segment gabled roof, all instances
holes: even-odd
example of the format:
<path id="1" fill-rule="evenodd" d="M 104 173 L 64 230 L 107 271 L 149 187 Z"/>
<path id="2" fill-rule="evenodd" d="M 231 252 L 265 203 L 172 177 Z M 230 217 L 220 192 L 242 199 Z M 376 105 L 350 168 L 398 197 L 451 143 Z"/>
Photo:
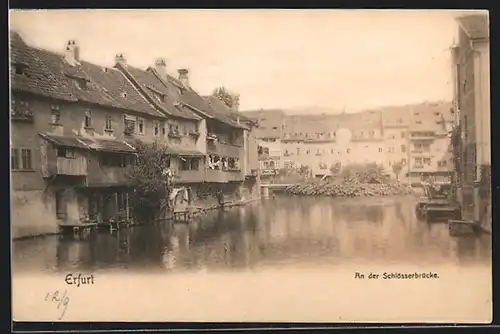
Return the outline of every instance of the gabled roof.
<path id="1" fill-rule="evenodd" d="M 71 91 L 61 82 L 57 78 L 40 58 L 38 58 L 33 49 L 26 44 L 17 32 L 10 31 L 10 60 L 12 65 L 10 74 L 12 90 L 27 92 L 51 98 L 72 101 L 77 101 L 76 97 L 72 95 Z M 15 64 L 22 66 L 24 74 L 15 74 Z"/>
<path id="2" fill-rule="evenodd" d="M 118 63 L 114 66 L 123 73 L 135 86 L 138 89 L 154 104 L 159 108 L 167 115 L 180 118 L 195 120 L 202 119 L 188 108 L 179 105 L 172 90 L 165 86 L 152 71 L 144 70 L 128 65 L 123 65 Z M 158 100 L 155 95 L 158 94 L 162 95 L 163 100 Z"/>
<path id="3" fill-rule="evenodd" d="M 489 29 L 488 14 L 473 14 L 471 15 L 467 15 L 457 18 L 458 22 L 467 35 L 472 39 L 476 39 L 489 38 Z"/>
<path id="4" fill-rule="evenodd" d="M 205 99 L 209 104 L 212 110 L 212 114 L 214 118 L 218 120 L 234 127 L 248 129 L 248 128 L 238 123 L 238 118 L 240 118 L 240 121 L 250 121 L 246 116 L 240 115 L 236 112 L 227 107 L 222 101 L 215 97 L 214 96 L 205 97 Z"/>
<path id="5" fill-rule="evenodd" d="M 13 89 L 21 90 L 54 98 L 75 101 L 79 101 L 143 113 L 153 116 L 164 118 L 164 115 L 147 102 L 121 72 L 115 69 L 105 68 L 82 60 L 74 66 L 70 65 L 62 54 L 57 53 L 42 49 L 27 46 L 17 33 L 13 33 L 11 43 L 12 61 L 27 63 L 26 76 L 12 74 Z M 85 89 L 79 88 L 75 80 L 86 81 Z"/>
<path id="6" fill-rule="evenodd" d="M 51 135 L 40 133 L 39 135 L 43 138 L 53 143 L 58 146 L 72 147 L 74 148 L 94 150 L 103 152 L 124 153 L 135 153 L 135 148 L 129 144 L 124 141 L 117 140 L 103 139 L 89 138 L 85 137 L 67 136 L 63 136 Z"/>
<path id="7" fill-rule="evenodd" d="M 63 55 L 51 52 L 46 50 L 36 49 L 35 53 L 49 68 L 61 84 L 66 86 L 69 91 L 80 101 L 106 106 L 139 112 L 158 117 L 164 117 L 164 115 L 158 111 L 146 101 L 119 71 L 111 69 L 107 69 L 81 60 L 80 65 L 72 66 L 66 62 Z M 85 89 L 80 89 L 74 79 L 86 80 L 87 84 Z"/>

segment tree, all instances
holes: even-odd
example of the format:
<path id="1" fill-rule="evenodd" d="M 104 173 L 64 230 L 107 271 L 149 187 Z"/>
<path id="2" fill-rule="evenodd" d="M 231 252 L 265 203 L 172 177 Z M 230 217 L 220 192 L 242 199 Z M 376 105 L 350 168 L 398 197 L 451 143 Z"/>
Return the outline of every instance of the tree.
<path id="1" fill-rule="evenodd" d="M 170 158 L 166 148 L 156 143 L 148 144 L 138 141 L 135 143 L 136 155 L 135 163 L 128 168 L 126 175 L 134 190 L 131 197 L 131 207 L 133 208 L 134 216 L 142 220 L 151 221 L 154 217 L 158 217 L 160 213 L 170 209 L 168 199 L 172 189 L 173 175 L 167 167 Z"/>
<path id="2" fill-rule="evenodd" d="M 396 175 L 396 178 L 399 182 L 399 175 L 401 172 L 404 166 L 403 161 L 400 161 L 392 165 L 392 170 L 395 175 Z"/>
<path id="3" fill-rule="evenodd" d="M 331 174 L 334 175 L 338 174 L 341 170 L 341 162 L 337 162 L 337 163 L 331 165 L 329 171 L 330 169 Z"/>
<path id="4" fill-rule="evenodd" d="M 220 100 L 227 106 L 232 109 L 236 111 L 239 109 L 239 100 L 240 96 L 227 90 L 225 87 L 222 86 L 217 88 L 213 91 L 212 95 Z"/>

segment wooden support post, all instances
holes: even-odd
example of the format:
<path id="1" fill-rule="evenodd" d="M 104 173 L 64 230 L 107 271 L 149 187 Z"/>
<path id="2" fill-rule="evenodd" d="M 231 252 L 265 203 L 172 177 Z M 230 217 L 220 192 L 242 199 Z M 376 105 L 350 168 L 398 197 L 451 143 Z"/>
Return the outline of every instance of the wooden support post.
<path id="1" fill-rule="evenodd" d="M 128 223 L 129 220 L 129 194 L 127 190 L 126 195 L 126 217 Z"/>
<path id="2" fill-rule="evenodd" d="M 115 202 L 114 215 L 116 219 L 117 221 L 118 219 L 117 215 L 118 211 L 118 194 L 115 190 L 114 194 Z"/>

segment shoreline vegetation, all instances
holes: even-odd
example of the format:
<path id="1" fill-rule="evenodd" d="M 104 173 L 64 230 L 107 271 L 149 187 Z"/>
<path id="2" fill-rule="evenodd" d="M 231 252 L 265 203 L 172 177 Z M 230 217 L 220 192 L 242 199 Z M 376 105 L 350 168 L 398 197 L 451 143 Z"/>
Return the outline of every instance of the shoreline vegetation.
<path id="1" fill-rule="evenodd" d="M 368 183 L 354 182 L 350 181 L 337 182 L 333 181 L 309 181 L 289 186 L 285 189 L 285 193 L 290 195 L 311 196 L 347 197 L 359 197 L 382 196 L 386 196 L 407 195 L 415 193 L 411 188 L 398 182 L 390 183 Z"/>
<path id="2" fill-rule="evenodd" d="M 337 174 L 325 180 L 313 180 L 300 182 L 285 188 L 285 193 L 290 195 L 311 196 L 346 197 L 396 196 L 399 195 L 409 195 L 414 193 L 411 187 L 396 180 L 390 178 L 384 171 L 382 167 L 376 164 L 370 163 L 368 164 L 358 164 L 350 165 L 338 170 Z"/>

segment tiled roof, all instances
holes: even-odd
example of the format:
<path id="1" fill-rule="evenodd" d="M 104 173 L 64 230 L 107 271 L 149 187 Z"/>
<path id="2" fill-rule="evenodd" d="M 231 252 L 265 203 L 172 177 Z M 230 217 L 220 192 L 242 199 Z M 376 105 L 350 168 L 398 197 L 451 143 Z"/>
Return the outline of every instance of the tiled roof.
<path id="1" fill-rule="evenodd" d="M 451 103 L 443 102 L 439 102 L 435 103 L 425 103 L 416 105 L 412 108 L 410 128 L 411 131 L 435 131 L 437 132 L 446 130 L 445 123 L 453 121 L 452 107 Z"/>
<path id="2" fill-rule="evenodd" d="M 134 111 L 160 117 L 164 116 L 156 110 L 143 99 L 135 89 L 119 71 L 111 69 L 106 70 L 102 67 L 81 60 L 80 65 L 72 66 L 66 62 L 63 55 L 40 49 L 35 49 L 34 52 L 49 68 L 56 77 L 59 82 L 67 88 L 78 101 L 83 101 L 100 105 Z M 88 81 L 84 89 L 80 88 L 73 78 L 80 78 Z"/>
<path id="3" fill-rule="evenodd" d="M 163 118 L 165 116 L 149 103 L 135 88 L 129 81 L 122 72 L 114 68 L 106 68 L 86 62 L 82 62 L 81 66 L 93 82 L 99 83 L 101 87 L 109 97 L 121 104 L 123 108 L 132 110 Z"/>
<path id="4" fill-rule="evenodd" d="M 58 146 L 70 147 L 84 149 L 88 149 L 88 145 L 84 142 L 80 141 L 79 138 L 75 137 L 59 136 L 53 135 L 49 135 L 40 133 L 39 135 L 43 138 L 57 145 Z"/>
<path id="5" fill-rule="evenodd" d="M 201 152 L 192 150 L 187 150 L 170 147 L 167 147 L 166 152 L 173 155 L 183 156 L 187 156 L 198 157 L 203 156 L 205 155 Z"/>
<path id="6" fill-rule="evenodd" d="M 283 123 L 287 116 L 283 110 L 279 109 L 260 109 L 262 110 L 244 111 L 238 112 L 245 116 L 258 122 L 259 127 L 255 129 L 255 133 L 257 138 L 278 138 L 282 137 Z"/>
<path id="7" fill-rule="evenodd" d="M 150 101 L 162 109 L 165 114 L 172 116 L 187 119 L 198 120 L 201 118 L 187 108 L 177 105 L 177 100 L 175 95 L 173 89 L 170 89 L 163 84 L 152 71 L 144 70 L 128 65 L 116 64 L 115 67 L 125 74 L 136 86 L 139 89 L 148 97 Z M 164 101 L 155 98 L 156 93 L 162 94 Z"/>
<path id="8" fill-rule="evenodd" d="M 388 107 L 380 109 L 382 113 L 382 123 L 384 127 L 405 127 L 409 126 L 410 120 L 411 106 L 396 106 L 392 107 Z"/>
<path id="9" fill-rule="evenodd" d="M 97 139 L 91 138 L 80 139 L 87 144 L 89 148 L 95 150 L 105 152 L 131 153 L 135 152 L 135 148 L 129 144 L 124 141 L 114 140 Z"/>
<path id="10" fill-rule="evenodd" d="M 97 139 L 85 137 L 57 136 L 56 135 L 40 134 L 40 136 L 49 141 L 59 146 L 71 147 L 83 149 L 90 149 L 98 151 L 106 152 L 127 153 L 131 153 L 135 152 L 135 148 L 126 142 L 117 140 Z"/>
<path id="11" fill-rule="evenodd" d="M 238 123 L 238 117 L 241 117 L 240 120 L 249 120 L 246 116 L 242 115 L 232 110 L 228 107 L 221 101 L 218 98 L 211 96 L 207 97 L 204 98 L 209 104 L 211 108 L 213 117 L 218 120 L 234 127 L 241 128 L 247 128 Z"/>
<path id="12" fill-rule="evenodd" d="M 158 117 L 165 116 L 146 101 L 120 71 L 113 69 L 108 69 L 88 62 L 82 61 L 74 66 L 70 65 L 62 54 L 27 46 L 17 33 L 11 33 L 11 49 L 13 62 L 19 62 L 27 64 L 26 75 L 20 75 L 12 74 L 13 88 L 60 99 L 64 99 L 72 101 L 80 101 L 144 113 Z M 86 87 L 81 89 L 75 79 L 86 81 Z"/>
<path id="13" fill-rule="evenodd" d="M 472 39 L 489 38 L 489 29 L 488 14 L 474 14 L 472 15 L 468 15 L 461 17 L 457 19 L 460 24 L 470 38 Z"/>
<path id="14" fill-rule="evenodd" d="M 72 101 L 76 101 L 76 97 L 72 95 L 70 90 L 62 83 L 58 80 L 56 76 L 36 54 L 32 48 L 25 44 L 21 37 L 17 32 L 10 31 L 10 55 L 12 65 L 18 64 L 23 66 L 23 74 L 16 74 L 15 70 L 15 66 L 11 66 L 11 86 L 13 91 L 22 91 L 57 99 Z"/>

